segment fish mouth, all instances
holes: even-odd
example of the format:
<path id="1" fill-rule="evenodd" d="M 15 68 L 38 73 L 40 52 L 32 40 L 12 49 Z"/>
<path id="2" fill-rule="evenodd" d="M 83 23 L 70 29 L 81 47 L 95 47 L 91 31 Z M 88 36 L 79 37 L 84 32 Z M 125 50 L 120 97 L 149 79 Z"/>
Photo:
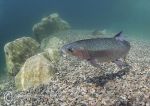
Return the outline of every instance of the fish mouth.
<path id="1" fill-rule="evenodd" d="M 60 50 L 61 54 L 66 54 L 67 53 L 65 47 L 63 46 Z"/>

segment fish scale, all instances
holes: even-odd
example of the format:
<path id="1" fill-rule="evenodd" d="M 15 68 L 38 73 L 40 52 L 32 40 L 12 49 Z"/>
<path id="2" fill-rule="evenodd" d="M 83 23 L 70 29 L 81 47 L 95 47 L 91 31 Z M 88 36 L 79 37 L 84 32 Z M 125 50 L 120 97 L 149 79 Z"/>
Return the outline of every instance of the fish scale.
<path id="1" fill-rule="evenodd" d="M 125 45 L 122 45 L 121 42 L 119 46 L 118 44 L 120 43 L 115 40 L 116 39 L 110 38 L 102 39 L 104 38 L 101 39 L 99 38 L 97 39 L 88 39 L 77 42 L 75 42 L 80 44 L 77 44 L 81 46 L 79 47 L 82 47 L 88 50 L 94 50 L 92 51 L 98 50 L 102 50 L 113 49 L 118 48 L 116 49 L 121 48 L 123 48 L 121 47 Z"/>

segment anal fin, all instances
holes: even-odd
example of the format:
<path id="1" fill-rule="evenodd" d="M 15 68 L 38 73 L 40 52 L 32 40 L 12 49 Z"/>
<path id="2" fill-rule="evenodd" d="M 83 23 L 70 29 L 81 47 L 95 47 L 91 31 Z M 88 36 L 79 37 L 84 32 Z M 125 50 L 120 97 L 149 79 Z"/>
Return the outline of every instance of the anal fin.
<path id="1" fill-rule="evenodd" d="M 114 61 L 113 62 L 121 69 L 124 67 L 130 66 L 125 62 L 122 61 L 118 59 Z"/>

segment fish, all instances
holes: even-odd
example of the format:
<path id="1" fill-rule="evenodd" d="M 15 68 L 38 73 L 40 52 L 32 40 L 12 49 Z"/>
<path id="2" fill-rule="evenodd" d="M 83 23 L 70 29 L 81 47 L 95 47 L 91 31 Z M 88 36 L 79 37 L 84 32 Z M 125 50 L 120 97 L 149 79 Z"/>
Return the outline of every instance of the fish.
<path id="1" fill-rule="evenodd" d="M 92 66 L 97 67 L 101 67 L 98 63 L 108 62 L 112 62 L 116 64 L 119 68 L 121 68 L 128 65 L 126 61 L 127 54 L 128 54 L 131 47 L 129 42 L 126 40 L 125 39 L 123 35 L 122 36 L 122 31 L 121 31 L 114 36 L 115 37 L 103 38 L 95 38 L 79 40 L 68 44 L 64 44 L 66 45 L 62 46 L 61 51 L 64 54 L 68 54 L 72 56 L 74 56 L 82 60 L 87 60 Z"/>

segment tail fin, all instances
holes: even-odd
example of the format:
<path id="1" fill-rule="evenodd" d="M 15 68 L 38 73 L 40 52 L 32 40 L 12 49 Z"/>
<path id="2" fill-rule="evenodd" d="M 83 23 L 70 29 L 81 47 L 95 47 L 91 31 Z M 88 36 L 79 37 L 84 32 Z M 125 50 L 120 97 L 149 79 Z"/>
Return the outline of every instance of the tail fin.
<path id="1" fill-rule="evenodd" d="M 115 39 L 120 41 L 124 41 L 124 37 L 122 35 L 122 31 L 121 31 L 114 36 Z"/>

